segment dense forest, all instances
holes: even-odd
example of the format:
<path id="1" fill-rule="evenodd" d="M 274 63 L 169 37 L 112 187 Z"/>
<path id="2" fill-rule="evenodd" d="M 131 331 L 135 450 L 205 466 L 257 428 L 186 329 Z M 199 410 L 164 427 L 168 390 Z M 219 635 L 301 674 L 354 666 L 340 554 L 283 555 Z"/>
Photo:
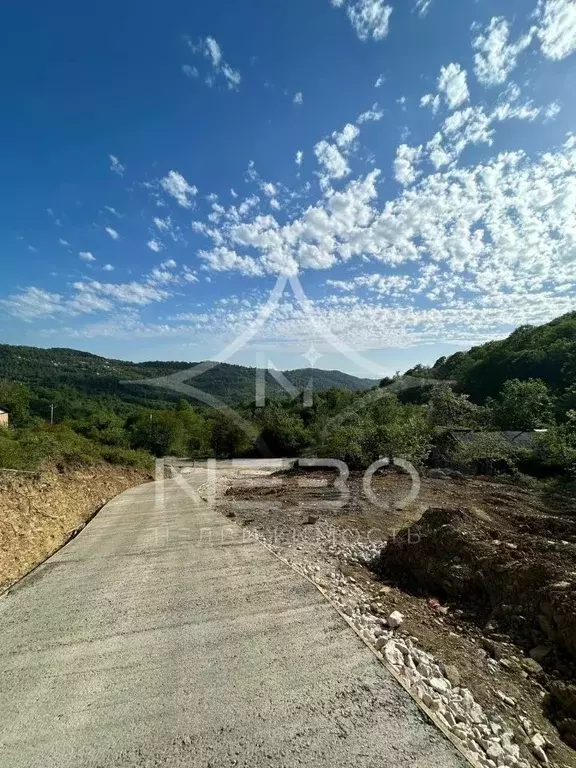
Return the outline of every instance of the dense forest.
<path id="1" fill-rule="evenodd" d="M 330 371 L 301 370 L 286 375 L 301 390 L 313 379 L 313 400 L 288 396 L 272 378 L 264 405 L 254 402 L 255 369 L 219 364 L 193 379 L 192 384 L 232 405 L 214 409 L 168 389 L 124 382 L 169 375 L 193 364 L 168 362 L 128 363 L 64 349 L 45 350 L 4 345 L 0 347 L 0 406 L 10 412 L 11 428 L 0 430 L 0 467 L 31 468 L 45 464 L 101 462 L 150 466 L 153 456 L 227 457 L 240 456 L 322 456 L 344 460 L 353 468 L 363 468 L 382 456 L 404 457 L 419 467 L 438 455 L 440 445 L 451 465 L 464 469 L 481 466 L 511 473 L 536 467 L 538 475 L 552 475 L 572 482 L 576 477 L 576 312 L 543 326 L 518 328 L 508 339 L 485 344 L 440 360 L 433 367 L 417 366 L 404 375 L 373 382 Z M 509 430 L 526 431 L 534 437 L 529 446 L 504 439 Z M 479 439 L 443 443 L 440 437 L 452 432 L 470 431 Z M 50 424 L 51 405 L 55 419 Z"/>
<path id="2" fill-rule="evenodd" d="M 457 390 L 468 393 L 474 401 L 482 403 L 489 397 L 495 397 L 503 388 L 506 381 L 513 379 L 536 379 L 544 382 L 553 396 L 560 416 L 568 410 L 576 407 L 576 312 L 571 312 L 541 326 L 520 326 L 506 339 L 487 343 L 473 348 L 466 352 L 459 352 L 447 358 L 440 358 L 431 369 L 421 366 L 409 371 L 412 375 L 454 380 Z"/>
<path id="3" fill-rule="evenodd" d="M 121 409 L 121 403 L 135 404 L 147 407 L 165 407 L 166 403 L 175 402 L 179 396 L 165 389 L 159 390 L 128 382 L 166 376 L 192 368 L 200 363 L 179 361 L 172 362 L 154 361 L 138 363 L 105 358 L 85 352 L 62 348 L 45 349 L 0 344 L 0 378 L 23 382 L 35 389 L 78 391 L 78 396 L 87 395 L 104 399 L 110 407 L 116 399 L 115 409 Z M 223 363 L 210 363 L 206 371 L 192 377 L 190 383 L 195 387 L 212 395 L 227 404 L 241 403 L 254 395 L 257 370 L 253 368 Z M 285 376 L 295 387 L 302 389 L 312 380 L 314 390 L 320 392 L 336 387 L 352 391 L 366 390 L 376 385 L 378 380 L 357 378 L 342 372 L 308 368 L 285 372 Z M 282 387 L 270 373 L 266 371 L 266 390 L 271 396 L 283 392 Z"/>

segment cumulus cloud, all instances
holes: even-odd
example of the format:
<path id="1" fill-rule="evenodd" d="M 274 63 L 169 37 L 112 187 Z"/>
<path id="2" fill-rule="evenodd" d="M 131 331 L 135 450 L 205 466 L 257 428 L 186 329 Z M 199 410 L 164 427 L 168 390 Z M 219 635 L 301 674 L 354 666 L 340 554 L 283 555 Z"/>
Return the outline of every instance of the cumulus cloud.
<path id="1" fill-rule="evenodd" d="M 459 64 L 455 63 L 451 63 L 445 67 L 442 67 L 438 81 L 438 92 L 443 95 L 449 108 L 454 109 L 469 99 L 469 94 L 466 71 L 461 68 Z"/>
<path id="2" fill-rule="evenodd" d="M 359 129 L 354 125 L 349 123 L 346 124 L 341 132 L 335 132 L 331 135 L 339 149 L 347 149 L 353 143 L 360 133 Z"/>
<path id="3" fill-rule="evenodd" d="M 378 122 L 383 118 L 384 114 L 383 110 L 380 109 L 378 104 L 376 101 L 372 106 L 372 108 L 360 114 L 357 119 L 357 123 L 361 124 L 372 121 Z"/>
<path id="4" fill-rule="evenodd" d="M 534 28 L 514 42 L 510 41 L 510 30 L 508 22 L 502 17 L 493 17 L 487 28 L 476 37 L 473 42 L 473 47 L 475 51 L 474 60 L 475 64 L 474 69 L 477 78 L 483 85 L 492 86 L 504 83 L 517 65 L 519 55 L 531 44 L 534 33 Z"/>
<path id="5" fill-rule="evenodd" d="M 295 161 L 298 166 L 301 166 L 303 161 L 303 152 L 299 150 L 298 152 L 297 150 L 295 157 Z"/>
<path id="6" fill-rule="evenodd" d="M 294 95 L 293 99 L 293 103 L 296 105 L 302 105 L 303 103 L 303 96 L 302 92 L 298 92 Z"/>
<path id="7" fill-rule="evenodd" d="M 381 0 L 353 0 L 347 4 L 347 13 L 350 21 L 360 39 L 364 41 L 370 39 L 378 41 L 384 39 L 388 35 L 390 18 L 393 9 Z M 343 0 L 336 2 L 332 0 L 332 4 L 337 7 L 341 7 L 345 4 Z"/>
<path id="8" fill-rule="evenodd" d="M 548 58 L 554 60 L 562 60 L 576 51 L 576 0 L 545 0 L 539 4 L 538 16 L 540 23 L 537 34 L 540 41 L 543 54 Z"/>
<path id="9" fill-rule="evenodd" d="M 314 151 L 319 163 L 322 166 L 323 174 L 327 179 L 341 179 L 350 173 L 350 169 L 346 160 L 337 147 L 325 140 L 322 140 L 314 146 Z"/>
<path id="10" fill-rule="evenodd" d="M 433 114 L 437 114 L 440 108 L 441 104 L 441 100 L 440 95 L 426 94 L 421 98 L 420 105 L 422 107 L 430 106 L 432 110 Z"/>
<path id="11" fill-rule="evenodd" d="M 163 250 L 163 246 L 161 242 L 155 238 L 151 238 L 147 243 L 148 248 L 154 252 L 158 253 L 159 252 Z"/>
<path id="12" fill-rule="evenodd" d="M 105 230 L 108 235 L 114 240 L 118 240 L 120 237 L 119 233 L 114 229 L 111 227 L 105 227 Z"/>
<path id="13" fill-rule="evenodd" d="M 108 263 L 103 266 L 103 270 L 109 272 L 114 271 L 114 266 Z"/>
<path id="14" fill-rule="evenodd" d="M 396 181 L 403 185 L 407 185 L 413 183 L 419 174 L 415 167 L 422 155 L 422 146 L 415 147 L 411 147 L 405 144 L 403 144 L 398 147 L 394 164 L 394 173 Z"/>
<path id="15" fill-rule="evenodd" d="M 160 185 L 164 191 L 176 200 L 180 206 L 187 208 L 191 208 L 193 204 L 192 198 L 196 196 L 198 192 L 196 187 L 189 184 L 183 176 L 177 171 L 171 170 L 167 175 L 160 180 Z"/>
<path id="16" fill-rule="evenodd" d="M 79 258 L 84 261 L 87 262 L 92 262 L 96 261 L 96 259 L 91 252 L 79 252 Z"/>

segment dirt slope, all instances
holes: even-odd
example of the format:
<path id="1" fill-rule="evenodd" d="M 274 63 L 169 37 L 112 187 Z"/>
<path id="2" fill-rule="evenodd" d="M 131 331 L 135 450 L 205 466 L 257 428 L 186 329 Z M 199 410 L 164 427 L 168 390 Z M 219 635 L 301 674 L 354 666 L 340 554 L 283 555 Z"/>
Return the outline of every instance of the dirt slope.
<path id="1" fill-rule="evenodd" d="M 105 503 L 119 493 L 148 479 L 149 474 L 141 470 L 103 465 L 61 472 L 48 470 L 32 474 L 0 472 L 0 592 L 11 585 L 60 547 L 76 531 Z"/>

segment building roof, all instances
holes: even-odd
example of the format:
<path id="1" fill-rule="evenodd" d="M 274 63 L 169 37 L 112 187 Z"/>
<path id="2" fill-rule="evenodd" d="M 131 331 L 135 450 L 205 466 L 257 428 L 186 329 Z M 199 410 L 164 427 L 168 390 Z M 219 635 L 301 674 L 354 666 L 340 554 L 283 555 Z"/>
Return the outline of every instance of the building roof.
<path id="1" fill-rule="evenodd" d="M 469 430 L 449 430 L 449 432 L 456 441 L 462 443 L 471 443 L 485 436 L 500 438 L 513 445 L 529 448 L 534 446 L 537 437 L 548 430 L 522 431 L 493 431 L 485 432 Z"/>

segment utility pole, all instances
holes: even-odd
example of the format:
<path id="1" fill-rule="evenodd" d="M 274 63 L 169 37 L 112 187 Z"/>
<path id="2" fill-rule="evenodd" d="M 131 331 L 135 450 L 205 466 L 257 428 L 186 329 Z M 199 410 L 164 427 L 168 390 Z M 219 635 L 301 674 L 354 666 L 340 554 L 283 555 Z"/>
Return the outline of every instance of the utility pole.
<path id="1" fill-rule="evenodd" d="M 53 403 L 50 406 L 50 425 L 53 426 L 54 420 L 54 409 L 55 407 Z"/>

